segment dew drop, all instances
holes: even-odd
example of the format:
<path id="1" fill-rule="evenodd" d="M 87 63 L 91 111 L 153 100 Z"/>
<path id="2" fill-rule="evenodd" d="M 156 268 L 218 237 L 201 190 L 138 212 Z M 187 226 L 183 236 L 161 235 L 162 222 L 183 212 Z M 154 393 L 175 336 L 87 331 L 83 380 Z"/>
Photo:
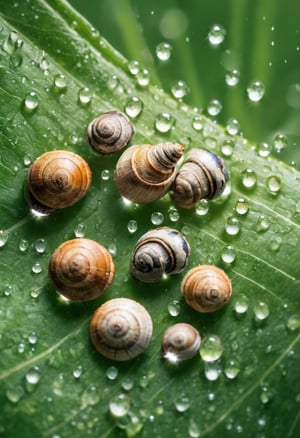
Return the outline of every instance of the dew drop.
<path id="1" fill-rule="evenodd" d="M 104 182 L 105 181 L 109 180 L 110 176 L 110 170 L 106 169 L 103 169 L 101 172 L 101 178 Z"/>
<path id="2" fill-rule="evenodd" d="M 270 193 L 272 194 L 276 194 L 280 191 L 281 187 L 281 178 L 275 175 L 271 175 L 267 178 L 266 183 L 267 187 Z"/>
<path id="3" fill-rule="evenodd" d="M 228 245 L 224 247 L 221 254 L 221 258 L 224 263 L 232 264 L 235 260 L 236 256 L 236 251 L 234 247 L 230 245 Z"/>
<path id="4" fill-rule="evenodd" d="M 248 98 L 253 102 L 258 102 L 263 98 L 265 91 L 265 89 L 263 84 L 261 81 L 255 80 L 250 83 L 247 89 Z"/>
<path id="5" fill-rule="evenodd" d="M 137 75 L 137 73 L 138 73 L 140 69 L 140 65 L 138 61 L 137 60 L 133 60 L 128 63 L 128 68 L 129 72 L 133 75 Z"/>
<path id="6" fill-rule="evenodd" d="M 189 409 L 190 405 L 190 401 L 188 397 L 184 394 L 182 394 L 174 402 L 176 410 L 181 413 L 184 412 Z"/>
<path id="7" fill-rule="evenodd" d="M 139 86 L 140 85 L 142 87 L 146 87 L 149 85 L 150 81 L 150 74 L 148 70 L 144 68 L 141 68 L 136 74 L 136 78 Z"/>
<path id="8" fill-rule="evenodd" d="M 74 369 L 72 375 L 73 373 L 73 377 L 76 379 L 79 379 L 81 376 L 83 371 L 83 367 L 80 365 L 78 366 Z"/>
<path id="9" fill-rule="evenodd" d="M 82 404 L 85 406 L 93 406 L 97 404 L 100 400 L 100 396 L 99 392 L 96 387 L 96 386 L 92 384 L 83 392 L 82 397 Z"/>
<path id="10" fill-rule="evenodd" d="M 188 430 L 188 434 L 190 438 L 199 438 L 200 436 L 200 431 L 198 426 L 194 420 L 190 420 Z"/>
<path id="11" fill-rule="evenodd" d="M 0 230 L 0 248 L 6 245 L 7 242 L 9 237 L 9 233 L 5 230 Z"/>
<path id="12" fill-rule="evenodd" d="M 106 373 L 106 377 L 110 380 L 112 381 L 115 380 L 118 376 L 118 370 L 115 366 L 111 366 L 107 369 Z"/>
<path id="13" fill-rule="evenodd" d="M 9 54 L 11 54 L 18 48 L 18 44 L 19 36 L 17 33 L 17 32 L 12 31 L 4 41 L 2 47 L 5 52 Z M 20 41 L 22 41 L 21 39 Z"/>
<path id="14" fill-rule="evenodd" d="M 115 244 L 114 243 L 110 243 L 112 244 L 109 244 L 108 249 L 109 253 L 113 256 L 116 256 L 117 252 L 117 248 Z"/>
<path id="15" fill-rule="evenodd" d="M 236 235 L 238 234 L 240 230 L 240 226 L 239 219 L 233 216 L 228 218 L 225 224 L 225 230 L 228 235 Z"/>
<path id="16" fill-rule="evenodd" d="M 216 361 L 212 362 L 206 362 L 204 366 L 204 370 L 205 376 L 209 381 L 215 381 L 218 379 L 221 374 L 222 370 L 221 365 L 219 361 Z"/>
<path id="17" fill-rule="evenodd" d="M 164 219 L 164 215 L 160 212 L 156 212 L 152 213 L 151 217 L 151 221 L 153 225 L 161 225 L 163 223 Z"/>
<path id="18" fill-rule="evenodd" d="M 278 153 L 282 152 L 282 150 L 286 148 L 288 143 L 288 136 L 282 133 L 278 133 L 274 138 L 274 147 L 276 152 Z"/>
<path id="19" fill-rule="evenodd" d="M 236 378 L 240 371 L 240 367 L 238 363 L 234 360 L 229 360 L 224 369 L 224 373 L 228 379 L 232 379 Z"/>
<path id="20" fill-rule="evenodd" d="M 11 285 L 6 285 L 4 289 L 3 294 L 6 297 L 8 297 L 12 295 L 12 293 L 13 289 Z"/>
<path id="21" fill-rule="evenodd" d="M 265 386 L 266 387 L 262 387 L 262 390 L 260 396 L 260 401 L 264 404 L 265 404 L 269 403 L 272 397 L 272 394 L 270 390 Z"/>
<path id="22" fill-rule="evenodd" d="M 26 111 L 31 112 L 37 109 L 37 108 L 39 104 L 39 100 L 38 95 L 34 92 L 29 92 L 25 97 L 24 103 Z"/>
<path id="23" fill-rule="evenodd" d="M 175 207 L 171 206 L 168 210 L 169 218 L 171 222 L 176 222 L 180 219 L 180 215 L 178 211 Z"/>
<path id="24" fill-rule="evenodd" d="M 235 205 L 235 209 L 236 213 L 242 216 L 247 214 L 249 210 L 249 202 L 243 198 L 239 198 L 236 203 Z"/>
<path id="25" fill-rule="evenodd" d="M 271 145 L 265 142 L 260 142 L 258 146 L 258 155 L 261 157 L 265 158 L 269 156 L 271 152 Z"/>
<path id="26" fill-rule="evenodd" d="M 139 384 L 141 388 L 147 388 L 149 384 L 149 377 L 147 375 L 143 375 L 143 377 L 142 375 L 139 381 Z"/>
<path id="27" fill-rule="evenodd" d="M 25 155 L 24 156 L 23 160 L 24 166 L 28 167 L 29 165 L 30 167 L 30 165 L 32 161 L 31 157 L 27 154 Z"/>
<path id="28" fill-rule="evenodd" d="M 172 85 L 171 90 L 173 96 L 177 99 L 181 99 L 187 95 L 190 91 L 189 88 L 185 82 L 181 80 L 179 80 Z"/>
<path id="29" fill-rule="evenodd" d="M 143 109 L 143 101 L 137 96 L 132 96 L 132 97 L 128 99 L 125 105 L 125 113 L 130 117 L 134 119 L 135 118 L 140 115 Z"/>
<path id="30" fill-rule="evenodd" d="M 287 322 L 287 328 L 291 331 L 293 331 L 299 328 L 300 328 L 300 316 L 295 314 L 295 315 L 290 316 Z"/>
<path id="31" fill-rule="evenodd" d="M 256 231 L 260 233 L 266 232 L 269 228 L 270 227 L 270 223 L 266 217 L 267 216 L 261 215 L 260 215 L 257 221 L 255 228 Z"/>
<path id="32" fill-rule="evenodd" d="M 282 244 L 283 240 L 283 238 L 282 237 L 278 235 L 275 235 L 271 237 L 269 241 L 268 246 L 272 252 L 273 250 L 274 252 L 279 250 Z"/>
<path id="33" fill-rule="evenodd" d="M 172 48 L 172 47 L 169 43 L 165 42 L 160 42 L 156 47 L 156 55 L 159 61 L 165 62 L 169 60 L 171 56 Z"/>
<path id="34" fill-rule="evenodd" d="M 31 332 L 28 337 L 28 342 L 32 345 L 33 345 L 37 344 L 38 340 L 38 334 L 37 336 L 36 332 Z"/>
<path id="35" fill-rule="evenodd" d="M 18 349 L 17 350 L 19 354 L 20 354 L 24 353 L 25 349 L 25 345 L 24 343 L 20 343 L 18 346 Z"/>
<path id="36" fill-rule="evenodd" d="M 250 189 L 254 188 L 257 182 L 257 177 L 255 172 L 251 168 L 247 168 L 241 172 L 242 182 L 242 184 L 245 188 Z"/>
<path id="37" fill-rule="evenodd" d="M 238 314 L 243 314 L 247 312 L 249 305 L 249 300 L 247 296 L 243 294 L 241 294 L 236 300 L 234 307 L 235 312 Z"/>
<path id="38" fill-rule="evenodd" d="M 234 151 L 234 149 L 235 145 L 233 141 L 229 139 L 225 139 L 227 140 L 224 140 L 221 146 L 221 152 L 224 157 L 231 157 Z"/>
<path id="39" fill-rule="evenodd" d="M 124 390 L 129 391 L 134 387 L 134 383 L 132 379 L 129 377 L 124 377 L 121 382 L 121 385 Z"/>
<path id="40" fill-rule="evenodd" d="M 27 372 L 25 375 L 26 382 L 32 385 L 35 385 L 39 383 L 41 375 L 40 376 L 40 371 L 38 367 L 34 367 L 27 371 Z"/>
<path id="41" fill-rule="evenodd" d="M 177 317 L 180 314 L 181 308 L 180 302 L 177 300 L 172 300 L 168 305 L 168 311 L 169 315 L 173 317 Z"/>
<path id="42" fill-rule="evenodd" d="M 47 243 L 45 239 L 41 238 L 36 240 L 34 245 L 37 253 L 42 254 L 44 253 L 47 247 Z"/>
<path id="43" fill-rule="evenodd" d="M 67 88 L 67 81 L 65 75 L 61 74 L 58 74 L 54 76 L 53 87 L 56 92 L 61 93 L 65 92 Z"/>
<path id="44" fill-rule="evenodd" d="M 207 108 L 207 111 L 209 115 L 214 116 L 218 115 L 222 110 L 222 105 L 220 101 L 216 99 L 214 99 L 210 101 Z"/>
<path id="45" fill-rule="evenodd" d="M 120 83 L 119 79 L 116 75 L 112 75 L 108 78 L 107 82 L 107 86 L 110 90 L 114 90 L 118 87 Z"/>
<path id="46" fill-rule="evenodd" d="M 226 32 L 225 28 L 221 25 L 217 24 L 214 24 L 210 29 L 208 35 L 208 40 L 211 45 L 215 47 L 216 47 L 223 43 L 226 33 Z"/>
<path id="47" fill-rule="evenodd" d="M 91 92 L 89 88 L 88 87 L 84 87 L 80 89 L 79 88 L 78 95 L 78 103 L 83 106 L 88 106 L 91 101 Z"/>
<path id="48" fill-rule="evenodd" d="M 209 203 L 206 199 L 202 199 L 196 204 L 195 211 L 198 216 L 205 216 L 209 211 Z"/>
<path id="49" fill-rule="evenodd" d="M 227 72 L 225 76 L 225 81 L 228 86 L 233 87 L 237 85 L 239 83 L 240 79 L 240 73 L 237 69 L 233 69 L 233 70 Z"/>
<path id="50" fill-rule="evenodd" d="M 30 296 L 35 299 L 39 297 L 41 293 L 41 289 L 40 288 L 32 287 L 30 291 Z"/>
<path id="51" fill-rule="evenodd" d="M 128 396 L 122 393 L 121 393 L 112 398 L 109 403 L 109 408 L 110 414 L 114 417 L 122 417 L 126 415 L 129 411 L 130 407 L 130 400 Z"/>
<path id="52" fill-rule="evenodd" d="M 240 129 L 240 125 L 237 119 L 231 118 L 233 119 L 228 120 L 227 124 L 226 125 L 226 130 L 229 135 L 236 135 L 239 133 Z"/>
<path id="53" fill-rule="evenodd" d="M 34 274 L 38 274 L 42 272 L 42 267 L 41 263 L 37 262 L 35 263 L 34 263 L 32 267 L 32 271 Z"/>
<path id="54" fill-rule="evenodd" d="M 11 388 L 6 391 L 6 395 L 9 401 L 13 403 L 18 403 L 21 398 L 22 398 L 24 394 L 24 389 L 20 386 L 18 385 Z"/>
<path id="55" fill-rule="evenodd" d="M 220 338 L 216 335 L 211 334 L 205 337 L 202 342 L 199 350 L 201 358 L 206 362 L 213 362 L 219 359 L 222 355 L 223 351 L 223 347 Z"/>
<path id="56" fill-rule="evenodd" d="M 257 320 L 261 321 L 266 319 L 269 315 L 269 308 L 267 304 L 263 302 L 259 302 L 255 304 L 254 309 L 255 316 Z"/>
<path id="57" fill-rule="evenodd" d="M 169 113 L 165 112 L 164 112 L 157 115 L 155 121 L 155 128 L 161 133 L 166 133 L 170 131 L 174 124 L 174 120 L 172 116 Z"/>
<path id="58" fill-rule="evenodd" d="M 44 55 L 41 59 L 41 60 L 39 64 L 40 69 L 46 74 L 47 71 L 48 73 L 49 67 L 49 63 L 46 57 Z"/>
<path id="59" fill-rule="evenodd" d="M 138 228 L 137 222 L 134 220 L 130 220 L 127 225 L 128 232 L 132 234 L 136 232 Z"/>
<path id="60" fill-rule="evenodd" d="M 87 229 L 87 228 L 86 224 L 80 223 L 75 227 L 74 232 L 74 233 L 77 238 L 80 238 L 85 237 Z"/>
<path id="61" fill-rule="evenodd" d="M 195 115 L 193 118 L 192 122 L 192 126 L 196 131 L 200 131 L 202 130 L 205 123 L 202 116 L 198 115 Z"/>

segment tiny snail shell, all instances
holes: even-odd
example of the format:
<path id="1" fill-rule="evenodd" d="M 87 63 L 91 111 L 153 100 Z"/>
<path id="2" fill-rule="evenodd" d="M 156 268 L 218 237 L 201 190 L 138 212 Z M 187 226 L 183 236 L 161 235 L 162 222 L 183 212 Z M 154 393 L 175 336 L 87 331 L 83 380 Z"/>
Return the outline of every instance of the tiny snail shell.
<path id="1" fill-rule="evenodd" d="M 200 199 L 213 199 L 221 195 L 229 178 L 228 172 L 224 165 L 223 159 L 210 151 L 199 149 L 191 149 L 188 153 L 186 159 L 178 172 L 170 190 L 170 196 L 173 202 L 183 208 L 192 208 Z"/>
<path id="2" fill-rule="evenodd" d="M 116 186 L 120 194 L 134 203 L 142 204 L 154 201 L 162 197 L 168 190 L 175 177 L 176 172 L 175 165 L 181 157 L 184 149 L 180 144 L 168 142 L 152 146 L 148 144 L 137 146 L 139 145 L 132 146 L 123 153 L 117 163 L 114 176 Z"/>
<path id="3" fill-rule="evenodd" d="M 201 340 L 199 332 L 192 325 L 185 323 L 177 323 L 167 329 L 163 336 L 161 345 L 164 357 L 172 362 L 176 362 L 186 360 L 191 358 L 195 356 L 200 348 Z"/>
<path id="4" fill-rule="evenodd" d="M 145 308 L 137 302 L 126 298 L 117 298 L 108 301 L 98 308 L 95 312 L 90 323 L 90 332 L 91 340 L 97 351 L 106 357 L 118 361 L 125 361 L 133 358 L 144 352 L 148 346 L 152 337 L 153 326 L 151 317 Z"/>
<path id="5" fill-rule="evenodd" d="M 177 230 L 166 227 L 162 227 L 150 231 L 146 233 L 138 240 L 133 253 L 130 264 L 130 269 L 133 276 L 140 281 L 150 283 L 160 280 L 163 274 L 178 274 L 184 269 L 187 264 L 190 253 L 190 247 L 187 241 Z"/>
<path id="6" fill-rule="evenodd" d="M 102 295 L 113 280 L 115 271 L 115 266 L 111 256 L 107 249 L 94 240 L 83 238 L 76 238 L 63 243 L 55 250 L 50 259 L 48 269 L 49 278 L 58 292 L 62 295 L 71 300 L 78 301 L 85 301 L 94 299 Z"/>
<path id="7" fill-rule="evenodd" d="M 27 183 L 32 196 L 41 204 L 53 209 L 64 208 L 72 205 L 81 199 L 87 192 L 91 183 L 91 171 L 89 166 L 85 160 L 80 156 L 72 152 L 61 150 L 55 150 L 43 154 L 35 160 L 28 170 Z"/>
<path id="8" fill-rule="evenodd" d="M 110 110 L 94 119 L 88 126 L 87 131 L 87 138 L 92 148 L 97 152 L 104 154 L 111 154 L 117 152 L 128 144 L 134 133 L 134 129 L 132 123 L 124 113 L 116 110 Z"/>
<path id="9" fill-rule="evenodd" d="M 212 312 L 219 309 L 225 305 L 230 298 L 232 292 L 232 288 L 230 280 L 225 272 L 221 269 L 211 265 L 199 265 L 188 271 L 184 277 L 181 284 L 181 291 L 188 305 L 199 312 Z"/>

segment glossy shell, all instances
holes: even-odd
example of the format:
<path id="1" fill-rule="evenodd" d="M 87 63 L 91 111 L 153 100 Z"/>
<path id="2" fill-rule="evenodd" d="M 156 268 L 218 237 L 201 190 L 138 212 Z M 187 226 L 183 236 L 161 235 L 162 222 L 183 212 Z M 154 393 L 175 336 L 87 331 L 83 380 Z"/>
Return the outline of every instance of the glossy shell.
<path id="1" fill-rule="evenodd" d="M 199 149 L 191 149 L 188 153 L 186 159 L 178 172 L 170 190 L 170 196 L 173 202 L 184 208 L 191 208 L 202 199 L 214 199 L 221 195 L 229 178 L 228 172 L 224 165 L 223 159 L 210 151 Z"/>
<path id="2" fill-rule="evenodd" d="M 181 283 L 181 291 L 188 305 L 199 312 L 212 312 L 219 309 L 225 305 L 230 298 L 232 291 L 231 283 L 226 273 L 221 269 L 211 265 L 200 265 L 188 271 Z"/>
<path id="3" fill-rule="evenodd" d="M 92 148 L 97 152 L 104 154 L 111 154 L 117 152 L 129 143 L 134 133 L 134 129 L 132 123 L 124 113 L 116 110 L 111 110 L 94 119 L 88 126 L 87 131 L 87 138 Z"/>
<path id="4" fill-rule="evenodd" d="M 40 203 L 52 209 L 57 209 L 71 206 L 81 199 L 87 192 L 91 183 L 91 171 L 86 161 L 78 155 L 68 151 L 58 150 L 45 153 L 36 159 L 30 167 L 28 172 L 27 181 L 29 189 L 34 198 Z"/>
<path id="5" fill-rule="evenodd" d="M 107 249 L 95 241 L 84 238 L 76 238 L 63 243 L 55 250 L 50 259 L 48 269 L 49 277 L 54 286 L 59 293 L 69 299 L 77 301 L 85 301 L 94 299 L 103 294 L 114 278 L 115 266 L 111 256 Z"/>
<path id="6" fill-rule="evenodd" d="M 133 276 L 140 281 L 152 283 L 160 280 L 163 274 L 178 274 L 184 269 L 187 264 L 190 253 L 190 247 L 186 239 L 176 230 L 166 227 L 162 227 L 150 231 L 145 234 L 138 240 L 133 253 L 130 264 L 130 269 Z"/>
<path id="7" fill-rule="evenodd" d="M 176 170 L 175 168 L 176 164 L 181 157 L 184 149 L 182 145 L 167 142 L 153 146 L 149 145 L 133 146 L 127 149 L 121 156 L 117 163 L 114 175 L 115 184 L 120 194 L 131 201 L 140 204 L 148 203 L 156 200 L 162 197 L 168 190 L 175 177 Z"/>
<path id="8" fill-rule="evenodd" d="M 152 337 L 152 333 L 153 329 L 151 317 L 145 308 L 137 302 L 126 298 L 117 298 L 108 301 L 96 310 L 90 322 L 90 332 L 91 340 L 97 351 L 106 357 L 118 361 L 125 361 L 133 358 L 144 352 L 148 346 Z"/>
<path id="9" fill-rule="evenodd" d="M 200 334 L 192 325 L 185 323 L 178 323 L 168 328 L 163 336 L 161 345 L 164 357 L 172 362 L 183 361 L 191 358 L 195 356 L 199 350 L 201 342 Z"/>

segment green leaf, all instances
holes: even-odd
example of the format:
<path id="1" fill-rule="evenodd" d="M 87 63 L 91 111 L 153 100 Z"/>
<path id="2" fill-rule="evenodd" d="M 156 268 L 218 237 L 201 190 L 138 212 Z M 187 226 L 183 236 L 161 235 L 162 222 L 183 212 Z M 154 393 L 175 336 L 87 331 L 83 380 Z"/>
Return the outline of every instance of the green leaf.
<path id="1" fill-rule="evenodd" d="M 80 16 L 62 0 L 38 0 L 12 3 L 1 0 L 0 36 L 1 40 L 0 197 L 1 207 L 0 294 L 0 374 L 1 434 L 6 437 L 136 436 L 153 437 L 212 436 L 298 436 L 300 431 L 299 386 L 300 297 L 299 256 L 300 218 L 299 193 L 300 173 L 271 157 L 262 158 L 256 147 L 201 115 L 201 130 L 193 128 L 195 112 L 187 106 L 174 100 L 155 85 L 141 86 L 129 72 L 127 62 Z M 141 114 L 133 120 L 136 130 L 133 142 L 155 144 L 166 139 L 182 143 L 186 148 L 205 147 L 223 156 L 230 171 L 230 186 L 220 200 L 201 205 L 194 211 L 176 210 L 167 196 L 152 204 L 140 206 L 124 203 L 114 186 L 113 173 L 118 156 L 104 157 L 95 155 L 84 136 L 88 123 L 99 114 L 110 108 L 126 109 L 133 96 L 138 96 L 144 105 Z M 156 212 L 163 214 L 163 224 L 181 230 L 192 246 L 189 267 L 204 263 L 216 264 L 227 272 L 233 284 L 233 297 L 226 307 L 213 314 L 200 314 L 188 308 L 180 294 L 180 283 L 184 273 L 149 286 L 132 279 L 128 268 L 130 254 L 138 238 L 155 225 Z M 57 245 L 82 233 L 108 247 L 114 256 L 116 267 L 115 280 L 103 297 L 89 303 L 69 303 L 60 299 L 49 282 L 47 272 L 48 259 Z M 23 196 L 28 164 L 43 152 L 56 149 L 71 150 L 83 156 L 91 166 L 93 179 L 90 191 L 78 204 L 44 217 L 33 217 Z M 115 363 L 100 356 L 91 345 L 88 332 L 89 321 L 95 309 L 103 302 L 114 297 L 127 297 L 140 301 L 150 312 L 154 325 L 153 340 L 144 354 L 126 363 Z M 169 364 L 161 358 L 160 341 L 165 329 L 175 322 L 193 323 L 204 338 L 211 334 L 219 336 L 224 351 L 218 361 L 209 364 L 199 356 L 178 365 Z M 126 395 L 130 408 L 126 415 L 115 419 L 109 409 L 121 393 Z M 174 120 L 174 127 L 164 135 L 155 126 L 157 115 L 168 112 Z M 169 311 L 174 301 L 179 301 L 180 311 L 176 318 Z M 232 141 L 233 153 L 226 156 L 224 141 Z M 136 221 L 137 231 L 129 232 L 131 221 Z M 249 211 L 241 215 L 241 207 L 247 202 Z M 238 221 L 238 232 L 232 228 L 232 218 Z M 66 82 L 66 87 L 59 88 L 58 80 Z"/>

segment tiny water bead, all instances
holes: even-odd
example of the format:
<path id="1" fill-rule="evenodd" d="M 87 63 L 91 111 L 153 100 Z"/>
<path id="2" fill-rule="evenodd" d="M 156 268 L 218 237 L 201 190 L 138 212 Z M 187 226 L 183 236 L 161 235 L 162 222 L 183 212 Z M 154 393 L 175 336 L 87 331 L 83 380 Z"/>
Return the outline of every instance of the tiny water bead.
<path id="1" fill-rule="evenodd" d="M 38 274 L 42 272 L 42 267 L 41 263 L 37 262 L 35 263 L 34 263 L 32 267 L 32 271 L 34 274 Z"/>
<path id="2" fill-rule="evenodd" d="M 119 86 L 120 82 L 120 81 L 117 75 L 114 74 L 110 76 L 107 81 L 107 86 L 110 90 L 114 90 Z"/>
<path id="3" fill-rule="evenodd" d="M 263 83 L 261 81 L 255 80 L 251 82 L 247 88 L 247 92 L 249 100 L 250 100 L 253 102 L 259 102 L 263 97 L 265 92 L 265 88 Z"/>
<path id="4" fill-rule="evenodd" d="M 235 261 L 236 257 L 236 252 L 235 248 L 231 245 L 226 245 L 223 249 L 221 253 L 221 258 L 224 263 L 231 264 Z"/>
<path id="5" fill-rule="evenodd" d="M 91 100 L 92 94 L 89 88 L 88 87 L 84 87 L 78 90 L 78 103 L 82 106 L 86 106 L 90 104 Z"/>
<path id="6" fill-rule="evenodd" d="M 240 230 L 240 224 L 239 219 L 233 216 L 232 216 L 228 218 L 225 224 L 225 230 L 227 234 L 233 236 L 238 234 Z"/>
<path id="7" fill-rule="evenodd" d="M 128 232 L 132 234 L 136 232 L 138 228 L 138 225 L 136 220 L 130 220 L 127 225 Z"/>
<path id="8" fill-rule="evenodd" d="M 156 212 L 152 213 L 151 217 L 151 221 L 153 225 L 161 225 L 163 223 L 164 219 L 164 215 L 160 212 Z"/>
<path id="9" fill-rule="evenodd" d="M 192 126 L 196 131 L 200 131 L 202 130 L 204 125 L 205 125 L 205 121 L 201 115 L 195 115 L 193 118 L 192 122 Z"/>
<path id="10" fill-rule="evenodd" d="M 110 380 L 112 381 L 115 380 L 118 376 L 118 370 L 115 366 L 111 366 L 107 369 L 106 373 L 106 377 Z"/>
<path id="11" fill-rule="evenodd" d="M 274 235 L 269 239 L 268 246 L 270 250 L 274 252 L 279 250 L 283 242 L 283 238 L 282 237 L 278 235 Z"/>
<path id="12" fill-rule="evenodd" d="M 223 107 L 220 101 L 216 99 L 214 99 L 210 101 L 207 108 L 207 111 L 209 115 L 214 116 L 218 115 L 222 110 Z"/>
<path id="13" fill-rule="evenodd" d="M 34 245 L 37 253 L 42 254 L 46 251 L 47 245 L 47 243 L 45 239 L 41 238 L 36 240 Z"/>
<path id="14" fill-rule="evenodd" d="M 156 47 L 156 55 L 159 61 L 165 62 L 169 60 L 171 56 L 172 51 L 172 47 L 169 43 L 165 42 L 160 42 Z"/>
<path id="15" fill-rule="evenodd" d="M 191 438 L 199 438 L 200 436 L 200 429 L 194 420 L 191 419 L 189 423 L 188 432 L 188 436 Z"/>
<path id="16" fill-rule="evenodd" d="M 217 360 L 213 362 L 206 362 L 204 366 L 204 373 L 207 380 L 211 381 L 215 381 L 220 377 L 222 370 L 222 368 L 220 362 Z"/>
<path id="17" fill-rule="evenodd" d="M 241 295 L 237 297 L 234 307 L 235 312 L 238 314 L 243 314 L 247 312 L 249 305 L 249 300 L 247 296 L 243 294 L 241 294 Z"/>
<path id="18" fill-rule="evenodd" d="M 23 159 L 24 166 L 28 167 L 32 163 L 32 159 L 31 159 L 30 155 L 26 154 Z"/>
<path id="19" fill-rule="evenodd" d="M 188 397 L 184 394 L 182 394 L 174 401 L 175 407 L 177 411 L 178 412 L 182 413 L 189 409 L 190 405 L 190 401 Z"/>
<path id="20" fill-rule="evenodd" d="M 130 407 L 130 401 L 129 397 L 125 394 L 122 393 L 115 396 L 110 400 L 109 405 L 109 410 L 110 414 L 114 417 L 122 417 L 126 415 L 129 411 Z"/>
<path id="21" fill-rule="evenodd" d="M 270 193 L 274 195 L 278 194 L 281 188 L 281 179 L 279 176 L 275 175 L 271 175 L 267 178 L 266 183 L 267 187 Z"/>
<path id="22" fill-rule="evenodd" d="M 255 304 L 254 309 L 255 318 L 260 321 L 265 320 L 269 315 L 269 308 L 267 304 L 263 302 L 259 302 Z"/>
<path id="23" fill-rule="evenodd" d="M 266 404 L 270 402 L 273 395 L 272 394 L 272 393 L 267 386 L 265 386 L 261 388 L 261 390 L 260 399 L 261 403 Z"/>
<path id="24" fill-rule="evenodd" d="M 36 366 L 26 372 L 25 376 L 26 382 L 30 384 L 31 385 L 36 385 L 39 383 L 41 375 L 40 372 L 39 368 Z"/>
<path id="25" fill-rule="evenodd" d="M 62 93 L 66 91 L 67 89 L 67 80 L 64 74 L 58 74 L 54 76 L 53 87 L 54 91 L 58 93 Z"/>
<path id="26" fill-rule="evenodd" d="M 189 87 L 187 85 L 184 81 L 180 80 L 179 80 L 172 85 L 171 90 L 173 96 L 177 99 L 181 99 L 187 95 L 190 91 Z"/>
<path id="27" fill-rule="evenodd" d="M 8 231 L 4 230 L 0 230 L 0 248 L 4 246 L 7 242 L 9 237 L 9 235 Z"/>
<path id="28" fill-rule="evenodd" d="M 281 151 L 286 148 L 288 144 L 288 136 L 282 133 L 278 133 L 274 138 L 274 148 L 277 153 L 283 152 Z"/>
<path id="29" fill-rule="evenodd" d="M 233 87 L 237 85 L 239 83 L 240 79 L 240 73 L 237 69 L 233 69 L 233 70 L 227 72 L 225 76 L 225 81 L 228 86 Z"/>
<path id="30" fill-rule="evenodd" d="M 257 176 L 254 170 L 250 168 L 246 168 L 241 172 L 242 184 L 245 188 L 250 189 L 254 188 L 257 182 Z"/>
<path id="31" fill-rule="evenodd" d="M 74 378 L 77 379 L 79 379 L 81 377 L 83 370 L 83 369 L 82 365 L 78 365 L 73 371 L 73 373 L 72 373 Z"/>
<path id="32" fill-rule="evenodd" d="M 199 216 L 205 216 L 209 211 L 209 204 L 208 200 L 204 199 L 201 199 L 196 205 L 195 209 L 195 213 Z"/>
<path id="33" fill-rule="evenodd" d="M 242 216 L 247 214 L 249 210 L 249 203 L 246 199 L 242 198 L 240 198 L 236 201 L 235 208 L 236 213 Z"/>
<path id="34" fill-rule="evenodd" d="M 299 328 L 300 328 L 300 315 L 295 314 L 291 316 L 290 316 L 287 321 L 287 328 L 291 331 L 293 331 Z"/>
<path id="35" fill-rule="evenodd" d="M 133 75 L 137 75 L 137 73 L 138 73 L 140 69 L 140 65 L 138 61 L 137 60 L 133 60 L 129 62 L 128 63 L 128 68 L 129 72 Z"/>
<path id="36" fill-rule="evenodd" d="M 138 85 L 142 87 L 146 87 L 149 85 L 150 81 L 150 74 L 148 70 L 144 68 L 142 68 L 137 72 L 135 76 L 136 76 L 137 81 Z"/>
<path id="37" fill-rule="evenodd" d="M 226 32 L 225 28 L 221 25 L 217 24 L 214 24 L 210 29 L 208 35 L 208 40 L 211 45 L 215 47 L 216 47 L 223 43 L 226 33 Z"/>
<path id="38" fill-rule="evenodd" d="M 269 156 L 271 152 L 271 148 L 272 149 L 270 144 L 265 142 L 260 142 L 258 146 L 258 150 L 257 151 L 259 156 L 265 158 Z"/>
<path id="39" fill-rule="evenodd" d="M 213 362 L 218 360 L 222 355 L 223 351 L 223 347 L 220 338 L 216 335 L 212 334 L 207 336 L 203 339 L 203 340 L 199 350 L 201 358 L 206 362 Z"/>
<path id="40" fill-rule="evenodd" d="M 143 101 L 137 96 L 132 96 L 132 97 L 128 99 L 125 105 L 125 112 L 129 117 L 134 119 L 140 115 L 143 109 Z"/>
<path id="41" fill-rule="evenodd" d="M 169 113 L 165 112 L 164 112 L 157 115 L 155 121 L 155 128 L 161 133 L 166 133 L 170 131 L 174 124 L 174 120 L 172 116 Z"/>
<path id="42" fill-rule="evenodd" d="M 12 296 L 11 295 L 13 291 L 13 289 L 11 285 L 6 285 L 4 288 L 3 295 L 6 297 Z"/>
<path id="43" fill-rule="evenodd" d="M 133 382 L 132 378 L 128 377 L 124 377 L 121 382 L 121 384 L 122 388 L 126 391 L 130 391 L 134 386 L 134 380 Z"/>
<path id="44" fill-rule="evenodd" d="M 37 344 L 38 340 L 38 334 L 37 336 L 36 332 L 31 332 L 28 337 L 28 342 L 32 345 L 33 345 Z"/>
<path id="45" fill-rule="evenodd" d="M 269 229 L 270 225 L 270 223 L 268 219 L 265 215 L 260 215 L 258 218 L 258 219 L 255 226 L 255 230 L 260 233 L 264 233 L 265 232 Z"/>
<path id="46" fill-rule="evenodd" d="M 81 401 L 83 406 L 93 406 L 97 404 L 100 400 L 100 395 L 101 393 L 94 384 L 92 384 L 83 392 L 82 396 L 82 400 Z M 58 387 L 58 391 L 62 391 L 59 389 Z"/>
<path id="47" fill-rule="evenodd" d="M 108 181 L 110 177 L 110 170 L 106 169 L 103 169 L 101 172 L 101 179 L 104 181 Z"/>
<path id="48" fill-rule="evenodd" d="M 224 157 L 231 157 L 234 151 L 235 145 L 234 141 L 230 139 L 225 139 L 227 140 L 224 140 L 221 146 L 221 152 Z"/>
<path id="49" fill-rule="evenodd" d="M 232 359 L 233 360 L 229 360 L 224 369 L 224 373 L 228 379 L 232 379 L 231 380 L 236 378 L 240 371 L 240 366 L 236 361 Z"/>
<path id="50" fill-rule="evenodd" d="M 86 224 L 82 223 L 78 223 L 80 224 L 77 224 L 74 230 L 74 235 L 79 238 L 85 237 L 87 231 L 87 227 Z"/>
<path id="51" fill-rule="evenodd" d="M 181 310 L 181 306 L 179 301 L 177 300 L 172 300 L 168 305 L 168 311 L 169 315 L 173 317 L 177 317 L 180 314 Z"/>
<path id="52" fill-rule="evenodd" d="M 229 119 L 226 125 L 226 130 L 228 134 L 233 136 L 238 134 L 240 130 L 240 125 L 237 119 L 233 118 L 231 119 Z"/>
<path id="53" fill-rule="evenodd" d="M 6 396 L 8 400 L 12 403 L 18 403 L 20 400 L 24 395 L 24 390 L 22 386 L 18 385 L 8 389 L 6 392 Z"/>
<path id="54" fill-rule="evenodd" d="M 176 222 L 180 219 L 180 215 L 178 211 L 175 207 L 171 206 L 168 210 L 169 218 L 171 222 Z"/>
<path id="55" fill-rule="evenodd" d="M 37 109 L 37 108 L 39 104 L 39 99 L 38 95 L 34 92 L 32 91 L 25 96 L 24 104 L 25 108 L 26 111 L 31 112 Z"/>

